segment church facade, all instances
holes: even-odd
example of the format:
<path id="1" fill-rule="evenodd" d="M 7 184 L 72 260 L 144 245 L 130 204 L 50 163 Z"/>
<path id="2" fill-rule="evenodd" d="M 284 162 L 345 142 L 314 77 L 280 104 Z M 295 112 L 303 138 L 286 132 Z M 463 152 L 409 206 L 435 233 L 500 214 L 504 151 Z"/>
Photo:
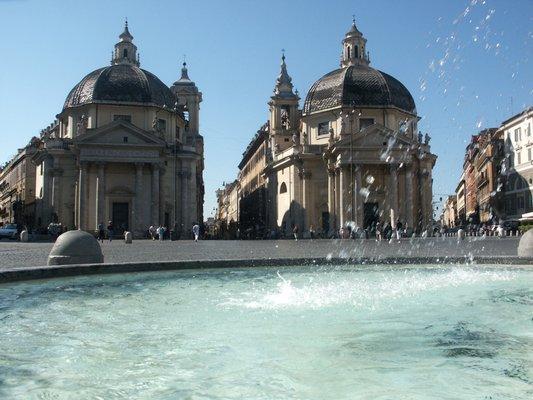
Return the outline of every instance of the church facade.
<path id="1" fill-rule="evenodd" d="M 430 150 L 430 136 L 419 133 L 417 125 L 419 120 L 413 98 L 403 84 L 391 76 L 371 67 L 365 39 L 354 23 L 342 41 L 341 67 L 325 75 L 313 84 L 304 101 L 303 109 L 299 108 L 300 97 L 293 89 L 284 56 L 273 94 L 269 103 L 270 118 L 254 138 L 244 153 L 235 190 L 239 190 L 239 226 L 253 226 L 254 236 L 269 236 L 274 229 L 289 234 L 296 225 L 303 234 L 312 230 L 329 236 L 343 227 L 371 230 L 378 222 L 389 223 L 394 227 L 398 221 L 409 230 L 420 233 L 429 228 L 433 220 L 432 195 L 432 170 L 437 158 Z M 257 207 L 258 201 L 247 201 L 248 198 L 259 198 L 257 190 L 265 192 L 264 218 L 257 218 L 257 211 L 250 213 L 247 204 Z M 251 214 L 256 216 L 251 224 L 241 217 Z M 252 188 L 247 182 L 259 183 Z"/>
<path id="2" fill-rule="evenodd" d="M 76 228 L 94 232 L 100 223 L 105 225 L 112 220 L 116 232 L 131 231 L 135 237 L 142 237 L 150 225 L 163 225 L 184 233 L 188 232 L 193 223 L 201 223 L 203 206 L 203 139 L 199 132 L 199 110 L 202 96 L 195 84 L 189 79 L 186 64 L 182 67 L 181 78 L 169 87 L 151 73 L 141 68 L 137 51 L 126 22 L 124 30 L 115 46 L 110 66 L 100 68 L 86 75 L 68 94 L 62 111 L 57 116 L 57 125 L 41 134 L 41 148 L 31 157 L 36 167 L 35 192 L 35 225 L 41 227 L 55 221 L 70 229 Z"/>

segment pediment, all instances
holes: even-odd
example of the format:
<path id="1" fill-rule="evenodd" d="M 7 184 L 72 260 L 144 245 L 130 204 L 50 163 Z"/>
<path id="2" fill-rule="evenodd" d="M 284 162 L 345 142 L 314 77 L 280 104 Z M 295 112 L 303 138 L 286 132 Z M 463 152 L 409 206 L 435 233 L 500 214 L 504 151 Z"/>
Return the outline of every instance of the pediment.
<path id="1" fill-rule="evenodd" d="M 345 137 L 335 143 L 336 149 L 352 147 L 365 148 L 374 148 L 389 145 L 393 148 L 396 147 L 402 147 L 406 145 L 410 145 L 414 143 L 411 139 L 401 134 L 396 133 L 390 129 L 378 124 L 373 124 L 352 137 L 350 136 Z"/>
<path id="2" fill-rule="evenodd" d="M 95 129 L 90 129 L 85 133 L 76 137 L 73 141 L 79 145 L 91 145 L 96 144 L 109 145 L 118 144 L 122 145 L 157 146 L 165 146 L 165 141 L 152 133 L 139 128 L 136 126 L 126 121 L 114 121 L 110 123 Z"/>

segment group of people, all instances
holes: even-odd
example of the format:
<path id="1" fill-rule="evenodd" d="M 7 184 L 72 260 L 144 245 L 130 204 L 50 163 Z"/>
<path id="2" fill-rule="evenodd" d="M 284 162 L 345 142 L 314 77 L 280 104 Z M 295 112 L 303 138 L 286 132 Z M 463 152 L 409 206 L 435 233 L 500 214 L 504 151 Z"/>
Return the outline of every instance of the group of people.
<path id="1" fill-rule="evenodd" d="M 97 237 L 100 242 L 103 243 L 106 237 L 106 230 L 107 232 L 107 237 L 110 243 L 112 241 L 114 234 L 115 229 L 112 221 L 109 221 L 106 228 L 102 222 L 101 221 L 98 225 L 98 229 Z"/>
<path id="2" fill-rule="evenodd" d="M 102 244 L 106 238 L 111 242 L 115 233 L 115 229 L 112 221 L 109 221 L 106 228 L 102 222 L 98 223 L 97 232 L 97 238 Z M 151 225 L 148 230 L 149 236 L 154 242 L 156 240 L 163 241 L 168 238 L 169 231 L 167 227 L 162 225 L 157 226 Z M 195 242 L 198 242 L 200 235 L 200 227 L 198 224 L 194 224 L 192 228 L 192 232 Z"/>
<path id="3" fill-rule="evenodd" d="M 407 227 L 404 227 L 401 221 L 397 219 L 396 226 L 393 226 L 387 222 L 383 226 L 379 220 L 375 223 L 375 232 L 376 240 L 380 241 L 383 239 L 391 239 L 395 238 L 396 240 L 400 240 L 404 234 L 407 234 Z"/>

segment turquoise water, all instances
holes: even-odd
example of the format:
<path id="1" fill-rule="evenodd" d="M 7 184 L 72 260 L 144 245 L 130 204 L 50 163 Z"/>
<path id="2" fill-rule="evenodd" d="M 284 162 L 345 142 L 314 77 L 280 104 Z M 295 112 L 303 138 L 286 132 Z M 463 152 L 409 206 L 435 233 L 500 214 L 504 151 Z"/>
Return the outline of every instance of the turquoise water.
<path id="1" fill-rule="evenodd" d="M 526 268 L 400 266 L 314 267 L 188 271 L 80 277 L 0 285 L 0 399 L 488 399 L 533 399 L 533 270 Z"/>

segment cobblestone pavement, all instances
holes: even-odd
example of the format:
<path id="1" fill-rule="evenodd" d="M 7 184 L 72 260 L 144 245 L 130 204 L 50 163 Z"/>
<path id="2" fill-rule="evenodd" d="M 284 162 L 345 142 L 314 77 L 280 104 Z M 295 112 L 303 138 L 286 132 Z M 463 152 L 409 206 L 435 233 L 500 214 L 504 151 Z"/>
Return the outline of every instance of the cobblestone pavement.
<path id="1" fill-rule="evenodd" d="M 197 243 L 190 241 L 161 242 L 146 240 L 135 241 L 131 244 L 126 244 L 122 241 L 105 242 L 102 247 L 106 263 L 127 262 L 197 260 L 234 259 L 304 258 L 346 257 L 361 257 L 394 256 L 405 257 L 488 256 L 517 256 L 518 238 L 493 238 L 469 237 L 459 243 L 456 238 L 403 239 L 400 243 L 377 242 L 373 240 L 305 240 L 293 241 L 289 240 L 275 241 L 201 241 Z M 0 270 L 13 267 L 46 265 L 48 255 L 53 245 L 52 243 L 24 243 L 1 240 L 0 245 Z"/>

